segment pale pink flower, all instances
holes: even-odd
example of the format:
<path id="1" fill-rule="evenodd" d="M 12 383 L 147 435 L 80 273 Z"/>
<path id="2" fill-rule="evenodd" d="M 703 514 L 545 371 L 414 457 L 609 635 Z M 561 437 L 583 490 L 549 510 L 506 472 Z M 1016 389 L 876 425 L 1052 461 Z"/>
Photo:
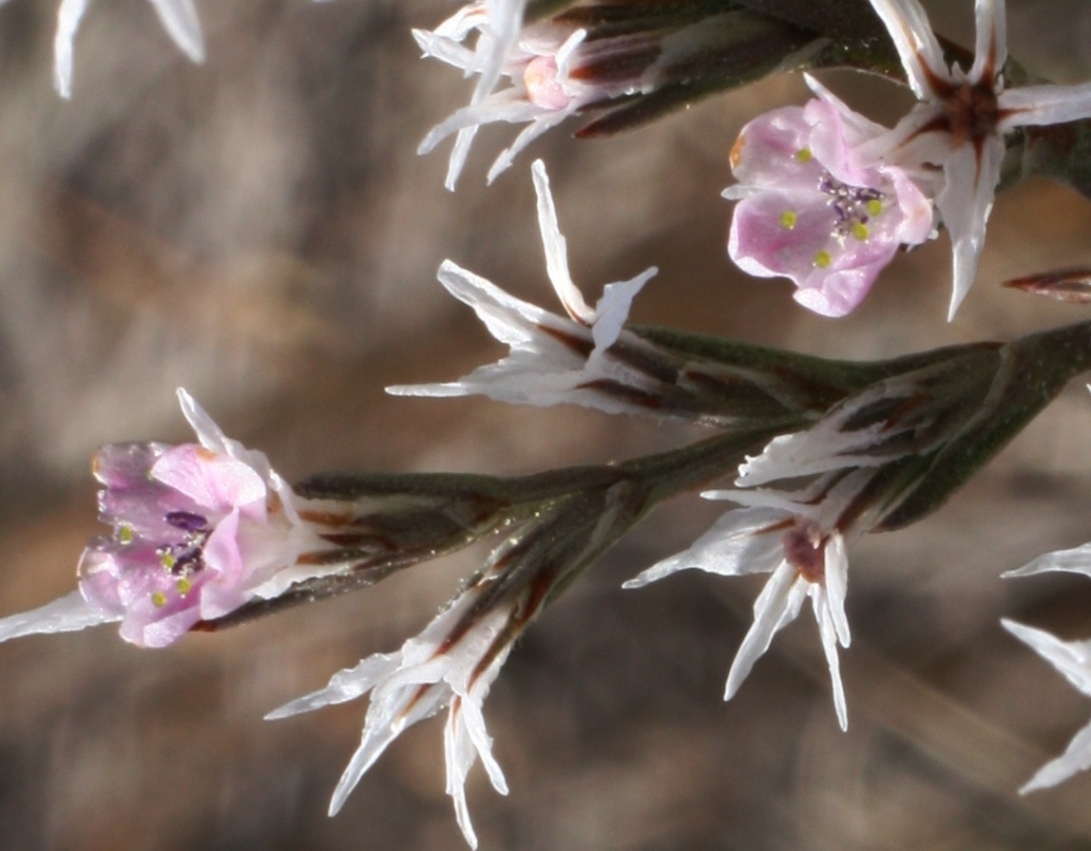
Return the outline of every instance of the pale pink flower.
<path id="1" fill-rule="evenodd" d="M 840 317 L 852 311 L 863 299 L 882 270 L 901 246 L 920 244 L 933 232 L 933 206 L 904 169 L 886 165 L 865 165 L 856 152 L 861 144 L 884 135 L 887 130 L 855 113 L 809 76 L 807 81 L 819 96 L 802 107 L 786 107 L 764 114 L 744 127 L 731 153 L 731 165 L 739 184 L 723 192 L 726 198 L 739 199 L 730 228 L 728 248 L 732 260 L 747 273 L 761 277 L 787 276 L 798 286 L 793 298 L 808 308 L 825 316 Z"/>
<path id="2" fill-rule="evenodd" d="M 934 199 L 953 243 L 953 290 L 948 319 L 952 318 L 974 281 L 1005 153 L 1004 137 L 1018 127 L 1062 123 L 1091 117 L 1091 82 L 1075 86 L 1040 85 L 1006 89 L 1001 73 L 1007 58 L 1005 0 L 976 0 L 976 47 L 974 63 L 968 72 L 957 66 L 949 67 L 923 8 L 916 0 L 871 0 L 871 4 L 885 25 L 898 52 L 910 85 L 920 101 L 889 134 L 865 146 L 864 157 L 908 168 L 931 167 L 943 170 Z"/>
<path id="3" fill-rule="evenodd" d="M 164 28 L 178 47 L 194 62 L 201 63 L 204 58 L 203 38 L 196 10 L 191 0 L 150 0 L 152 5 Z M 54 84 L 57 91 L 64 98 L 70 98 L 73 72 L 73 45 L 75 37 L 90 0 L 62 0 L 58 12 L 58 22 L 54 44 Z"/>
<path id="4" fill-rule="evenodd" d="M 99 495 L 100 519 L 114 528 L 112 536 L 94 539 L 80 558 L 78 591 L 39 609 L 0 620 L 0 641 L 26 634 L 80 629 L 100 623 L 121 621 L 120 636 L 140 646 L 159 647 L 171 644 L 201 620 L 214 620 L 235 610 L 251 599 L 276 597 L 294 582 L 340 569 L 338 565 L 297 565 L 300 554 L 333 549 L 296 511 L 303 505 L 260 452 L 252 451 L 226 436 L 185 391 L 178 391 L 183 411 L 201 442 L 171 447 L 156 443 L 114 444 L 100 450 L 93 465 L 96 478 L 105 486 Z"/>

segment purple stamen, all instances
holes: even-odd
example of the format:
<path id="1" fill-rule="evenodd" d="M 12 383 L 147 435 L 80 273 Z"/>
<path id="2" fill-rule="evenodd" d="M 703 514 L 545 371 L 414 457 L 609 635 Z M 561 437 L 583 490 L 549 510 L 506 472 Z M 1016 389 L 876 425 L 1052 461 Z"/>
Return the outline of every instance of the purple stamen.
<path id="1" fill-rule="evenodd" d="M 855 227 L 859 224 L 866 224 L 870 217 L 867 211 L 868 203 L 881 200 L 885 197 L 881 191 L 868 187 L 856 187 L 845 184 L 835 178 L 828 172 L 823 172 L 818 182 L 819 191 L 829 196 L 828 204 L 834 212 L 837 220 L 831 235 L 842 241 L 852 234 Z"/>
<path id="2" fill-rule="evenodd" d="M 183 511 L 173 511 L 166 514 L 165 519 L 169 524 L 181 530 L 188 532 L 205 532 L 210 531 L 207 518 L 191 512 Z"/>

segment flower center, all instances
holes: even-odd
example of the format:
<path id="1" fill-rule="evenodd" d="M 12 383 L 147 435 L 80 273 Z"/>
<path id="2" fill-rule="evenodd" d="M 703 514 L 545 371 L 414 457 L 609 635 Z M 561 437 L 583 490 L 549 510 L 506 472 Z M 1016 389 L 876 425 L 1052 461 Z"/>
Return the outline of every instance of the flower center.
<path id="1" fill-rule="evenodd" d="M 958 146 L 968 141 L 978 141 L 996 133 L 997 124 L 999 119 L 997 96 L 993 86 L 980 83 L 976 85 L 965 83 L 960 86 L 953 88 L 944 101 L 944 110 L 954 145 Z"/>
<path id="2" fill-rule="evenodd" d="M 816 583 L 824 581 L 825 568 L 825 539 L 817 528 L 811 525 L 804 526 L 798 525 L 785 534 L 783 540 L 785 559 L 809 582 Z"/>
<path id="3" fill-rule="evenodd" d="M 179 591 L 184 594 L 189 590 L 189 583 L 186 578 L 204 568 L 203 555 L 203 547 L 212 531 L 207 518 L 194 513 L 183 511 L 173 511 L 165 515 L 166 522 L 183 533 L 182 540 L 161 545 L 156 551 L 160 561 L 166 571 L 180 578 L 178 585 Z"/>
<path id="4" fill-rule="evenodd" d="M 566 91 L 559 77 L 559 71 L 554 56 L 537 56 L 529 62 L 524 72 L 524 83 L 526 87 L 528 100 L 533 104 L 547 110 L 554 111 L 566 108 L 573 99 Z"/>
<path id="5" fill-rule="evenodd" d="M 828 171 L 824 171 L 818 182 L 818 190 L 830 197 L 827 202 L 837 216 L 832 234 L 842 242 L 851 236 L 860 241 L 866 241 L 870 234 L 869 221 L 882 213 L 884 196 L 880 190 L 868 187 L 857 187 L 846 184 L 836 179 Z"/>

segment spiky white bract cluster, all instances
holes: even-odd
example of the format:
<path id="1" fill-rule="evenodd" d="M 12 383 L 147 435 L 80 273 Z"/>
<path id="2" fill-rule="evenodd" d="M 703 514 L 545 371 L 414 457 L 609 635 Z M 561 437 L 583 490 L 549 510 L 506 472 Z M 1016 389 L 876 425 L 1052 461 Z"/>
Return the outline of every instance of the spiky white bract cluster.
<path id="1" fill-rule="evenodd" d="M 482 705 L 510 650 L 510 641 L 497 649 L 494 644 L 514 614 L 509 607 L 500 606 L 478 617 L 471 617 L 471 610 L 488 584 L 483 580 L 463 592 L 418 635 L 406 641 L 397 653 L 371 655 L 356 666 L 336 673 L 326 687 L 297 699 L 270 713 L 268 719 L 282 718 L 350 700 L 372 692 L 360 744 L 341 777 L 330 803 L 330 816 L 338 812 L 363 775 L 405 729 L 446 709 L 448 713 L 444 733 L 444 750 L 447 773 L 447 793 L 453 798 L 458 823 L 470 847 L 477 848 L 477 838 L 470 821 L 465 792 L 466 776 L 479 756 L 495 790 L 503 795 L 508 791 L 502 771 L 492 754 L 492 741 L 486 732 Z"/>
<path id="2" fill-rule="evenodd" d="M 640 389 L 653 387 L 650 378 L 612 355 L 610 350 L 619 340 L 638 350 L 645 345 L 636 336 L 622 329 L 634 297 L 657 270 L 653 266 L 631 280 L 607 285 L 595 308 L 589 306 L 570 276 L 565 239 L 561 233 L 544 163 L 535 160 L 532 170 L 538 201 L 538 216 L 549 278 L 568 317 L 556 315 L 516 298 L 486 280 L 446 260 L 441 266 L 437 277 L 449 292 L 474 310 L 493 336 L 510 347 L 510 354 L 497 363 L 484 366 L 454 382 L 388 387 L 389 394 L 440 397 L 481 394 L 498 401 L 539 406 L 572 403 L 617 413 L 636 409 L 622 397 L 595 389 L 603 381 Z"/>
<path id="3" fill-rule="evenodd" d="M 1045 631 L 1024 625 L 1004 618 L 1001 625 L 1052 664 L 1074 687 L 1091 698 L 1091 640 L 1075 641 L 1064 641 Z M 1091 723 L 1074 736 L 1064 754 L 1044 765 L 1020 791 L 1024 793 L 1054 786 L 1091 767 Z M 1075 548 L 1044 554 L 1021 568 L 1003 573 L 1005 578 L 1023 577 L 1052 572 L 1074 573 L 1091 577 L 1091 542 Z"/>
<path id="4" fill-rule="evenodd" d="M 808 430 L 773 438 L 759 455 L 747 459 L 740 467 L 735 489 L 704 491 L 704 498 L 728 500 L 742 506 L 725 514 L 688 549 L 657 563 L 623 585 L 633 589 L 689 568 L 727 576 L 771 573 L 771 577 L 754 604 L 754 621 L 740 647 L 727 678 L 725 700 L 734 696 L 759 658 L 767 651 L 776 633 L 797 618 L 806 599 L 810 598 L 831 678 L 835 709 L 840 726 L 847 730 L 847 707 L 840 672 L 838 647 L 849 648 L 851 637 L 845 607 L 848 572 L 847 546 L 878 522 L 882 496 L 867 491 L 882 466 L 898 461 L 910 452 L 895 439 L 914 425 L 882 419 L 867 423 L 856 422 L 862 414 L 882 402 L 894 402 L 914 396 L 919 388 L 914 376 L 931 375 L 928 369 L 882 381 L 839 403 Z M 808 486 L 790 490 L 787 481 L 813 477 Z"/>

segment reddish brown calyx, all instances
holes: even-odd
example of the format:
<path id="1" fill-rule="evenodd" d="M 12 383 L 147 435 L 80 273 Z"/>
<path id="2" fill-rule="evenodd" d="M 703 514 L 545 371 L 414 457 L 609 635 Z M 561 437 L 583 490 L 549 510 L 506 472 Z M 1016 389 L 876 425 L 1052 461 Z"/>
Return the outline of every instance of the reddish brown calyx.
<path id="1" fill-rule="evenodd" d="M 819 583 L 824 582 L 825 568 L 825 548 L 826 538 L 813 526 L 797 525 L 785 534 L 783 541 L 785 558 L 808 582 Z"/>
<path id="2" fill-rule="evenodd" d="M 945 112 L 954 146 L 958 146 L 968 141 L 979 143 L 986 138 L 995 134 L 1000 117 L 997 96 L 993 85 L 981 83 L 975 85 L 966 83 L 956 87 L 952 87 L 944 102 Z"/>

